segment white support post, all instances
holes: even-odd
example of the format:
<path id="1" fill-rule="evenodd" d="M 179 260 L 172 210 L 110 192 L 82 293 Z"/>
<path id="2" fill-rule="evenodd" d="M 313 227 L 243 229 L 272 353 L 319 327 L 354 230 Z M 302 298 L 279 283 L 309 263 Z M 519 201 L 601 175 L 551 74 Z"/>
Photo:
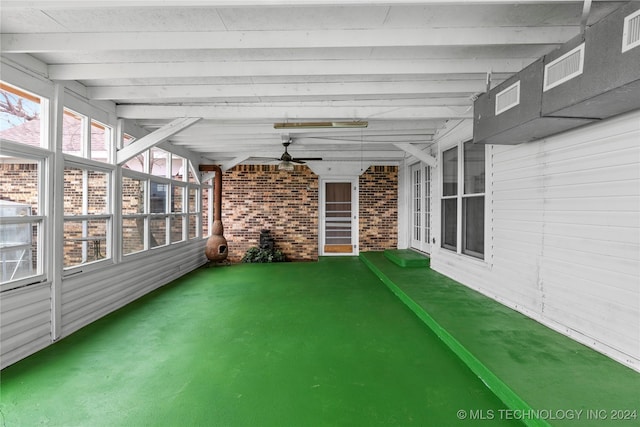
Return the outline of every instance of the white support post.
<path id="1" fill-rule="evenodd" d="M 56 83 L 54 87 L 54 94 L 50 106 L 50 121 L 49 134 L 52 139 L 52 146 L 54 150 L 53 161 L 50 166 L 53 171 L 53 178 L 48 189 L 51 208 L 50 234 L 51 238 L 48 244 L 48 249 L 50 254 L 52 286 L 51 293 L 51 307 L 52 341 L 58 340 L 62 333 L 62 286 L 64 263 L 64 253 L 62 249 L 64 245 L 64 195 L 62 190 L 64 186 L 64 157 L 62 151 L 62 137 L 64 94 L 64 84 Z"/>

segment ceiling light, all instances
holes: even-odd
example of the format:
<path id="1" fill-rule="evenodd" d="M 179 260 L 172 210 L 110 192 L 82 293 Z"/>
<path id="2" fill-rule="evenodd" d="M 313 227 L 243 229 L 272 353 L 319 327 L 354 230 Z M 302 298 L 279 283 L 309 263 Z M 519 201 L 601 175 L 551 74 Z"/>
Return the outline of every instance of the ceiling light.
<path id="1" fill-rule="evenodd" d="M 277 129 L 316 128 L 365 128 L 369 125 L 367 121 L 341 121 L 335 122 L 327 121 L 325 122 L 295 122 L 275 123 L 273 128 Z"/>
<path id="2" fill-rule="evenodd" d="M 292 162 L 288 161 L 281 161 L 278 165 L 278 170 L 285 171 L 293 171 L 294 169 L 294 165 Z"/>

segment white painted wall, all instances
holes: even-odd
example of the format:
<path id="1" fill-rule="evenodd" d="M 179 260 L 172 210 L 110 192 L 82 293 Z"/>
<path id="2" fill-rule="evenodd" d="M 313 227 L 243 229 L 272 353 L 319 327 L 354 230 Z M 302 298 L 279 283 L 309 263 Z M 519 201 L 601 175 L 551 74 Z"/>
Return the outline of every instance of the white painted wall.
<path id="1" fill-rule="evenodd" d="M 432 268 L 517 310 L 635 369 L 640 371 L 640 111 L 631 113 L 530 143 L 513 146 L 490 146 L 488 153 L 490 163 L 487 176 L 488 248 L 485 262 L 454 254 L 444 249 L 434 248 L 431 263 Z M 434 230 L 440 230 L 440 215 L 434 215 Z M 434 186 L 440 195 L 439 177 Z M 447 149 L 446 142 L 440 149 Z"/>

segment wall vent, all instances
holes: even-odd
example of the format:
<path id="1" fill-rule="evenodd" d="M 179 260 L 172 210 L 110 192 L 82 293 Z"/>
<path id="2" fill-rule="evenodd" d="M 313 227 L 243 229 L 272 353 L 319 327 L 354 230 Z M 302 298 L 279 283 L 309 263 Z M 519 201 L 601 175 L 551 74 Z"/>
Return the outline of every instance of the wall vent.
<path id="1" fill-rule="evenodd" d="M 544 75 L 544 82 L 543 91 L 546 91 L 563 83 L 583 73 L 584 59 L 584 54 L 585 44 L 583 43 L 545 66 Z"/>
<path id="2" fill-rule="evenodd" d="M 520 79 L 516 83 L 508 87 L 500 92 L 496 94 L 495 103 L 495 114 L 496 116 L 520 104 Z"/>
<path id="3" fill-rule="evenodd" d="M 625 52 L 635 47 L 640 46 L 640 10 L 639 10 L 625 17 L 624 21 L 624 25 L 622 41 L 622 52 Z"/>

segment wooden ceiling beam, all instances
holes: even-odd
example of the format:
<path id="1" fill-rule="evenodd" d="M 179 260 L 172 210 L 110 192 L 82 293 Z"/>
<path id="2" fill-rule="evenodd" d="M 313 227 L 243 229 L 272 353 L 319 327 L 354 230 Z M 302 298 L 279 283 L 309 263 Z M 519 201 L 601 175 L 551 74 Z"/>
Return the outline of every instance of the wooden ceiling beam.
<path id="1" fill-rule="evenodd" d="M 418 75 L 460 73 L 485 73 L 489 71 L 500 73 L 516 73 L 538 58 L 522 58 L 476 59 L 461 59 L 373 60 L 343 60 L 339 61 L 323 60 L 276 61 L 271 60 L 259 61 L 231 61 L 185 62 L 64 64 L 48 65 L 48 77 L 53 80 L 93 80 L 127 78 L 158 78 L 256 76 L 309 76 L 332 75 Z"/>
<path id="2" fill-rule="evenodd" d="M 0 45 L 4 53 L 79 52 L 146 50 L 250 49 L 349 48 L 442 46 L 468 46 L 536 44 L 561 44 L 579 33 L 580 26 L 539 26 L 535 27 L 498 27 L 442 28 L 378 29 L 302 30 L 212 31 L 208 32 L 172 32 L 74 33 L 4 33 Z"/>
<path id="3" fill-rule="evenodd" d="M 121 105 L 116 107 L 116 112 L 119 117 L 127 119 L 143 119 L 185 117 L 202 117 L 206 119 L 231 119 L 283 121 L 283 119 L 292 120 L 311 120 L 322 118 L 358 120 L 373 117 L 380 119 L 446 119 L 455 118 L 460 119 L 472 117 L 472 106 L 470 102 L 468 107 L 463 106 L 449 107 L 444 106 L 382 107 L 355 106 L 351 107 L 336 107 L 329 104 L 322 106 L 293 105 L 289 106 L 249 105 L 238 106 L 228 105 L 203 106 L 157 105 Z"/>

